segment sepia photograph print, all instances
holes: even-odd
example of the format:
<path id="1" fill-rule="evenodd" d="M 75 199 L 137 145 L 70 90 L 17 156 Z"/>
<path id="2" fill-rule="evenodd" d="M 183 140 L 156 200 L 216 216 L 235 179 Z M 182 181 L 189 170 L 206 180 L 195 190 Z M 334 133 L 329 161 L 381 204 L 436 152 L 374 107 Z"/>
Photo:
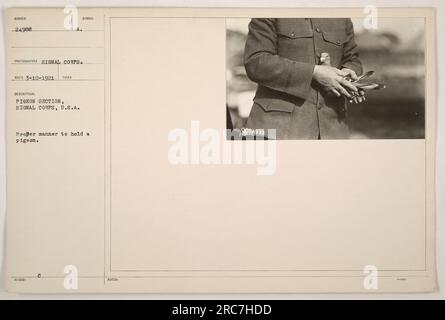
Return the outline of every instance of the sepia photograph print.
<path id="1" fill-rule="evenodd" d="M 425 35 L 423 18 L 381 18 L 372 22 L 361 18 L 255 18 L 251 19 L 233 18 L 226 21 L 227 115 L 227 128 L 231 139 L 323 140 L 330 139 L 425 139 Z"/>

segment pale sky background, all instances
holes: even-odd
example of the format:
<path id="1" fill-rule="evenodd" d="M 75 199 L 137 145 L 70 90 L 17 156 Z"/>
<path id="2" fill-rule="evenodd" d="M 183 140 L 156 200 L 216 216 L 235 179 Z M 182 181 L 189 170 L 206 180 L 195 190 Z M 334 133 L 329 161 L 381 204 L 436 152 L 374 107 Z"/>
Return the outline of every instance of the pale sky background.
<path id="1" fill-rule="evenodd" d="M 408 41 L 416 37 L 419 33 L 419 32 L 424 30 L 424 18 L 380 18 L 378 21 L 378 29 L 374 32 L 390 32 L 398 35 L 403 42 Z M 237 30 L 242 32 L 247 33 L 248 29 L 248 24 L 250 19 L 233 18 L 231 19 L 227 19 L 227 29 Z M 356 33 L 360 33 L 364 30 L 362 17 L 352 19 Z"/>

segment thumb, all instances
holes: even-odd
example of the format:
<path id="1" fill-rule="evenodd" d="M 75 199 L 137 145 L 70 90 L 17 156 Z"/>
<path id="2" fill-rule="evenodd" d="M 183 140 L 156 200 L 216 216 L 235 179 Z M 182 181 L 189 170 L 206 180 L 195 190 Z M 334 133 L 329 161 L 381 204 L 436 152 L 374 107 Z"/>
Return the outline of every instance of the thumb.
<path id="1" fill-rule="evenodd" d="M 342 68 L 342 71 L 346 71 L 351 78 L 351 79 L 355 81 L 356 80 L 358 80 L 358 77 L 355 71 L 351 69 L 344 68 L 343 70 Z"/>

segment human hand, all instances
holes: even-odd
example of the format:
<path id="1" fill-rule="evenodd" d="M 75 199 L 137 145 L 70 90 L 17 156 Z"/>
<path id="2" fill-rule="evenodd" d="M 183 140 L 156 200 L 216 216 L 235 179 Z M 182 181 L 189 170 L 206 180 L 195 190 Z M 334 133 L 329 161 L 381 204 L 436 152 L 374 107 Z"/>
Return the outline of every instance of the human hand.
<path id="1" fill-rule="evenodd" d="M 350 103 L 353 103 L 358 104 L 364 102 L 366 99 L 365 94 L 365 90 L 364 90 L 360 88 L 358 90 L 358 94 L 354 95 L 353 95 L 352 99 L 349 100 Z"/>
<path id="2" fill-rule="evenodd" d="M 314 80 L 324 87 L 327 92 L 331 92 L 338 97 L 342 95 L 346 96 L 350 100 L 354 98 L 354 95 L 358 94 L 359 90 L 349 81 L 344 78 L 349 74 L 349 73 L 330 66 L 322 65 L 316 65 L 314 69 Z"/>
<path id="3" fill-rule="evenodd" d="M 355 71 L 351 69 L 347 68 L 342 68 L 341 71 L 347 74 L 345 76 L 347 80 L 351 80 L 354 81 L 358 80 L 358 77 Z"/>
<path id="4" fill-rule="evenodd" d="M 365 90 L 361 88 L 358 88 L 358 91 L 355 95 L 353 92 L 351 100 L 350 98 L 348 102 L 358 104 L 364 102 L 366 99 L 365 94 Z M 358 77 L 355 71 L 351 69 L 347 68 L 343 68 L 340 70 L 348 75 L 345 76 L 348 81 L 354 81 L 358 80 Z"/>

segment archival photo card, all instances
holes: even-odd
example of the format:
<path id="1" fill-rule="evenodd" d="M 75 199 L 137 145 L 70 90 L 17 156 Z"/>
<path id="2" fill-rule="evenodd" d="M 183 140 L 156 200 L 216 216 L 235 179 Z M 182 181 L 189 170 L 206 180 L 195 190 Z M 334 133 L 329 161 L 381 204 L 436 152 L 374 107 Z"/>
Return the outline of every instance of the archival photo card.
<path id="1" fill-rule="evenodd" d="M 435 171 L 436 89 L 435 10 L 426 8 L 280 8 L 86 8 L 71 6 L 56 8 L 10 8 L 5 12 L 6 62 L 7 225 L 5 282 L 9 291 L 23 293 L 361 293 L 430 292 L 436 290 L 435 237 Z"/>

